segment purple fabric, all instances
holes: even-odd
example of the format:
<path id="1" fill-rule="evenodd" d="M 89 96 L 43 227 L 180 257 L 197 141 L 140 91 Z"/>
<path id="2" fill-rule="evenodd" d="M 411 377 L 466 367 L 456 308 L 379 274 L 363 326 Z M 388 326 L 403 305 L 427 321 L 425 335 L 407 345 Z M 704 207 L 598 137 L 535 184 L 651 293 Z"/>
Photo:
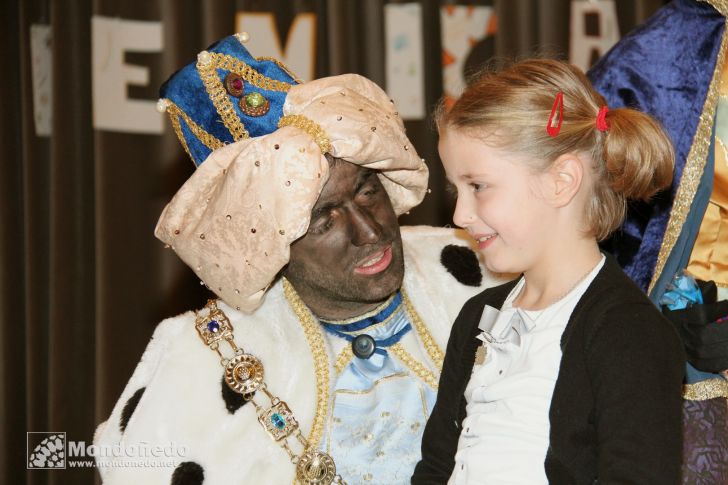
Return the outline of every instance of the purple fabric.
<path id="1" fill-rule="evenodd" d="M 700 401 L 684 401 L 683 416 L 683 427 L 684 431 L 682 483 L 686 485 L 711 485 L 728 484 L 728 400 L 724 398 L 715 398 L 710 400 Z"/>
<path id="2" fill-rule="evenodd" d="M 632 204 L 623 228 L 604 247 L 614 254 L 625 271 L 642 289 L 646 290 L 652 277 L 674 198 L 700 117 L 716 61 L 726 19 L 708 4 L 690 0 L 676 0 L 662 8 L 644 24 L 625 37 L 587 73 L 597 89 L 606 99 L 611 108 L 627 106 L 636 108 L 651 114 L 662 123 L 676 147 L 676 169 L 671 190 L 656 197 L 652 203 Z"/>

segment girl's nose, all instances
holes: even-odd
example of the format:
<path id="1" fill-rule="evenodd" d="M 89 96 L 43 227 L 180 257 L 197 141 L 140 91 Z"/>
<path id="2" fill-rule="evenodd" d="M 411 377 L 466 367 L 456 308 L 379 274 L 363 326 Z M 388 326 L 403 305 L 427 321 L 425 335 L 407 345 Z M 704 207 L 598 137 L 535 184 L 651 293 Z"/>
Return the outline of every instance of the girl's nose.
<path id="1" fill-rule="evenodd" d="M 473 223 L 474 217 L 473 212 L 471 204 L 466 203 L 463 197 L 458 196 L 453 216 L 453 220 L 454 224 L 460 227 L 464 228 Z"/>

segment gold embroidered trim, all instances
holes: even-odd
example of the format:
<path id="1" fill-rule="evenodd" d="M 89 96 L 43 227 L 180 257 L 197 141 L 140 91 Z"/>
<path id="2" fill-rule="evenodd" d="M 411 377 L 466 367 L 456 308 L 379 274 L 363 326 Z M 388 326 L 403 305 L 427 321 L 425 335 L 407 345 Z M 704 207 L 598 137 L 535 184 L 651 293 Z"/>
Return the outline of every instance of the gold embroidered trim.
<path id="1" fill-rule="evenodd" d="M 404 288 L 402 288 L 402 294 L 406 312 L 408 313 L 417 333 L 421 340 L 430 358 L 440 372 L 441 371 L 444 359 L 444 353 L 439 347 L 416 311 Z M 437 389 L 437 381 L 436 379 L 434 388 Z"/>
<path id="2" fill-rule="evenodd" d="M 316 378 L 316 410 L 311 430 L 308 436 L 308 442 L 312 449 L 317 449 L 323 433 L 324 424 L 328 414 L 329 388 L 329 358 L 326 351 L 322 330 L 315 320 L 310 311 L 300 298 L 293 287 L 287 279 L 283 278 L 282 282 L 285 297 L 296 315 L 302 327 L 312 353 Z"/>
<path id="3" fill-rule="evenodd" d="M 703 173 L 708 154 L 714 117 L 718 99 L 718 90 L 720 82 L 720 75 L 724 63 L 728 41 L 728 37 L 724 32 L 716 64 L 703 108 L 683 172 L 671 211 L 666 230 L 658 255 L 656 267 L 648 289 L 648 294 L 652 291 L 663 270 L 668 257 L 672 251 L 685 222 Z"/>
<path id="4" fill-rule="evenodd" d="M 683 398 L 692 401 L 701 401 L 716 398 L 728 398 L 728 381 L 721 378 L 713 378 L 693 384 L 688 384 L 683 386 Z"/>
<path id="5" fill-rule="evenodd" d="M 400 360 L 434 390 L 438 390 L 438 377 L 417 360 L 404 348 L 400 342 L 392 345 L 389 348 Z"/>
<path id="6" fill-rule="evenodd" d="M 270 78 L 260 73 L 240 59 L 224 54 L 208 52 L 211 61 L 205 65 L 210 69 L 221 69 L 233 72 L 239 75 L 250 84 L 263 90 L 281 92 L 288 92 L 293 85 L 286 82 Z"/>
<path id="7" fill-rule="evenodd" d="M 275 63 L 280 68 L 288 74 L 295 82 L 299 84 L 303 84 L 305 82 L 299 78 L 290 68 L 277 59 L 272 57 L 266 56 L 256 57 L 256 61 L 269 61 Z"/>
<path id="8" fill-rule="evenodd" d="M 408 373 L 403 371 L 385 376 L 378 379 L 374 381 L 369 389 L 365 390 L 361 390 L 339 389 L 334 392 L 334 399 L 335 401 L 337 394 L 360 395 L 371 394 L 380 383 L 399 378 L 404 378 L 409 377 Z"/>
<path id="9" fill-rule="evenodd" d="M 724 0 L 698 0 L 707 3 L 714 7 L 717 11 L 725 17 L 728 17 L 728 1 Z"/>
<path id="10" fill-rule="evenodd" d="M 181 128 L 180 117 L 196 137 L 207 147 L 213 150 L 223 147 L 224 143 L 206 131 L 198 125 L 183 111 L 174 103 L 170 99 L 165 99 L 166 103 L 166 110 L 171 120 L 173 128 L 184 149 L 193 161 L 194 161 Z"/>
<path id="11" fill-rule="evenodd" d="M 352 359 L 353 357 L 353 353 L 351 345 L 346 345 L 339 354 L 336 360 L 334 367 L 337 375 L 339 375 Z"/>
<path id="12" fill-rule="evenodd" d="M 249 134 L 243 125 L 217 73 L 218 68 L 225 69 L 234 72 L 247 80 L 250 80 L 241 72 L 243 68 L 233 69 L 233 62 L 241 64 L 249 70 L 252 70 L 245 64 L 231 57 L 216 53 L 203 52 L 199 55 L 196 67 L 200 77 L 212 102 L 226 127 L 233 136 L 234 140 L 238 141 L 242 139 L 249 138 Z"/>
<path id="13" fill-rule="evenodd" d="M 310 135 L 319 147 L 322 153 L 328 153 L 331 148 L 331 142 L 325 131 L 314 121 L 302 115 L 286 115 L 281 117 L 278 123 L 279 128 L 286 126 L 293 126 L 301 130 Z"/>
<path id="14" fill-rule="evenodd" d="M 416 311 L 404 288 L 402 288 L 402 299 L 404 304 L 404 308 L 413 326 L 418 337 L 422 342 L 430 359 L 434 364 L 438 370 L 442 369 L 444 354 L 436 343 Z M 438 386 L 438 377 L 436 376 L 404 349 L 402 345 L 398 343 L 390 347 L 403 363 L 419 377 L 434 389 L 437 390 Z M 353 353 L 351 346 L 347 345 L 342 350 L 337 357 L 334 367 L 338 376 L 343 370 L 353 358 Z M 376 314 L 384 306 L 379 306 L 377 310 L 370 312 L 369 316 Z M 390 299 L 382 305 L 388 304 L 392 300 Z M 362 318 L 357 316 L 355 320 Z M 397 349 L 401 349 L 398 353 Z"/>

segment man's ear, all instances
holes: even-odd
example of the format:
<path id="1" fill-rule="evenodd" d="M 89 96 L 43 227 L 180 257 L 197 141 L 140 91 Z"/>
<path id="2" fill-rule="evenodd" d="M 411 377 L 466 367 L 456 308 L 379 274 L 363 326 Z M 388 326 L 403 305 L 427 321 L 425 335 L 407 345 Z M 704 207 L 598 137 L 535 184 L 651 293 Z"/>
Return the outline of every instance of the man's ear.
<path id="1" fill-rule="evenodd" d="M 565 206 L 571 202 L 578 192 L 583 182 L 586 168 L 583 158 L 573 153 L 567 153 L 558 157 L 550 167 L 548 175 L 550 179 L 550 192 L 549 197 L 555 207 L 561 207 Z"/>

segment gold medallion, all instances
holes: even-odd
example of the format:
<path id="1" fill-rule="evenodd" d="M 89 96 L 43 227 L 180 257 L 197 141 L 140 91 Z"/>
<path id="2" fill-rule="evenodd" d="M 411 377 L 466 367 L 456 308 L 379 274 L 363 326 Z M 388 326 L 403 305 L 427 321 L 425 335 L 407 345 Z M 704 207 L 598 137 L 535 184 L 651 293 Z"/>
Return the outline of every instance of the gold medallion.
<path id="1" fill-rule="evenodd" d="M 334 482 L 336 475 L 336 468 L 333 460 L 328 454 L 318 451 L 308 451 L 301 455 L 296 468 L 296 477 L 302 484 L 309 485 L 328 485 Z"/>
<path id="2" fill-rule="evenodd" d="M 264 370 L 260 361 L 254 356 L 250 354 L 241 354 L 230 360 L 226 366 L 225 371 L 225 380 L 229 387 L 236 392 L 245 395 L 252 394 L 262 385 L 264 376 Z"/>

